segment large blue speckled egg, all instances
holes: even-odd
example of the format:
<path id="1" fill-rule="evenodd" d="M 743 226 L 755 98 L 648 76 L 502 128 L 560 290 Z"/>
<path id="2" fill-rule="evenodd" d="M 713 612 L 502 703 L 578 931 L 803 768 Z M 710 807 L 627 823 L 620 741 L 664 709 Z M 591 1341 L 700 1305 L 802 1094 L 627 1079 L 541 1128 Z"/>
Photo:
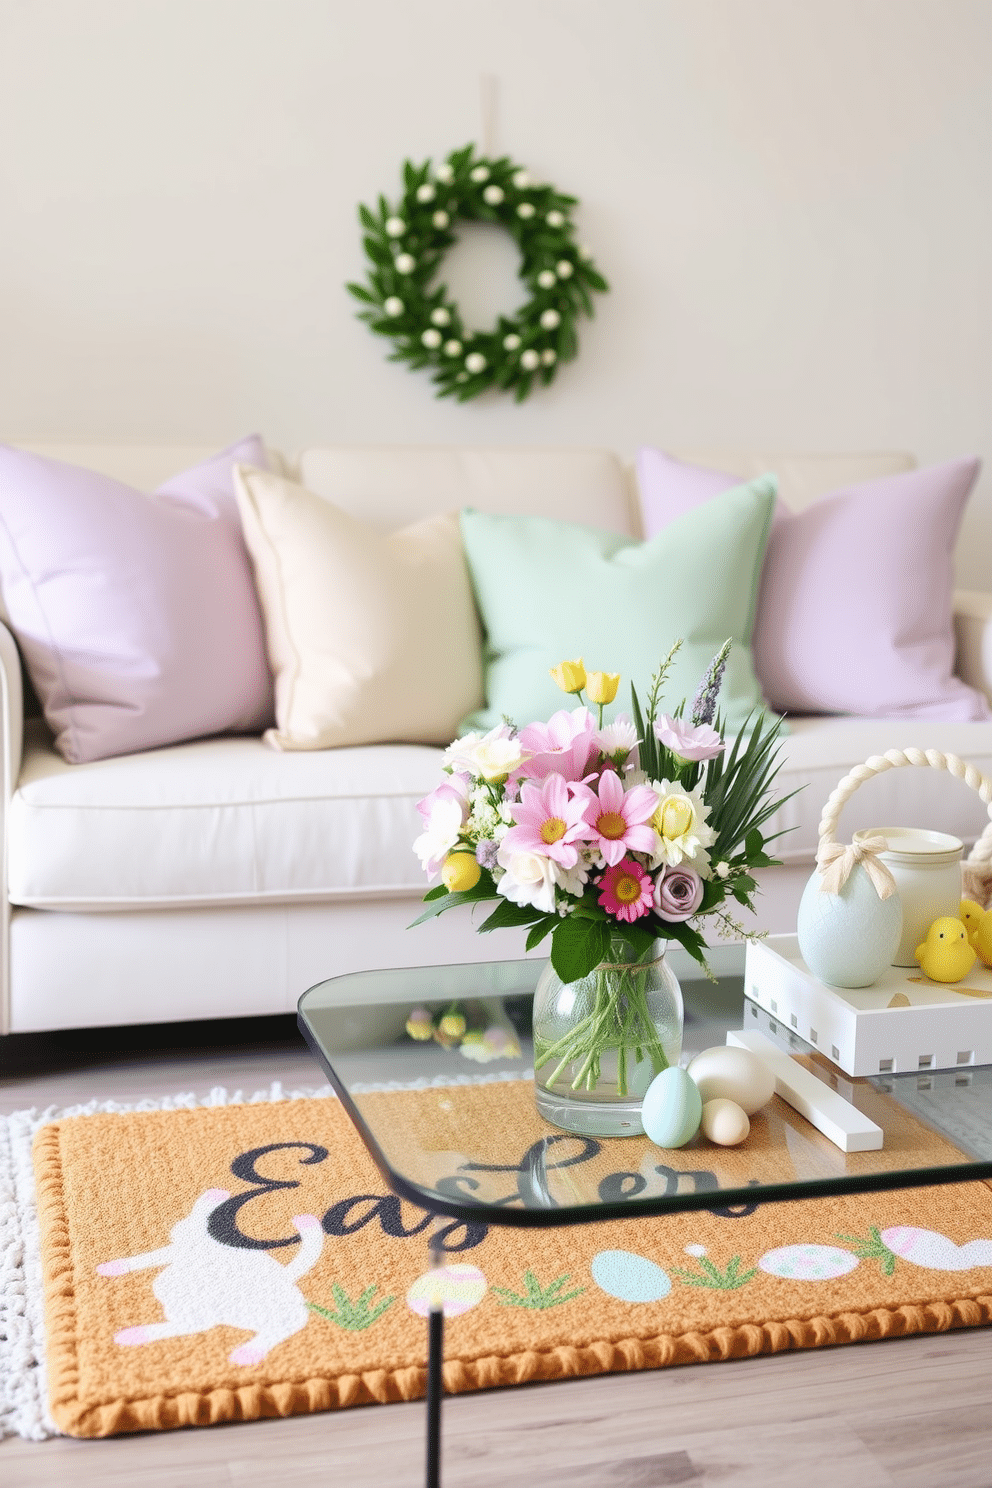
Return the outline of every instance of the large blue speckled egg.
<path id="1" fill-rule="evenodd" d="M 702 1100 L 698 1087 L 686 1071 L 673 1065 L 659 1073 L 651 1083 L 643 1099 L 641 1117 L 645 1133 L 658 1146 L 669 1149 L 682 1147 L 694 1136 L 699 1127 L 702 1114 Z"/>

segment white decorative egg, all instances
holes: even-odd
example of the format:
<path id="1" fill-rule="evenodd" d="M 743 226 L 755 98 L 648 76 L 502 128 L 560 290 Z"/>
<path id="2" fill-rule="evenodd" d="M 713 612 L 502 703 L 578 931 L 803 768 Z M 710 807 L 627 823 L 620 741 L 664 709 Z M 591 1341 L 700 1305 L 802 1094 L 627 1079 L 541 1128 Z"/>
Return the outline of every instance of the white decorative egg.
<path id="1" fill-rule="evenodd" d="M 663 1299 L 671 1291 L 671 1282 L 667 1273 L 654 1262 L 637 1253 L 621 1250 L 606 1250 L 598 1253 L 593 1259 L 591 1266 L 592 1276 L 598 1287 L 609 1295 L 621 1301 L 635 1303 L 647 1303 Z"/>
<path id="2" fill-rule="evenodd" d="M 708 1048 L 693 1058 L 688 1065 L 688 1073 L 699 1089 L 703 1103 L 719 1098 L 733 1101 L 750 1117 L 771 1099 L 775 1086 L 774 1075 L 765 1063 L 748 1049 L 727 1045 Z"/>
<path id="3" fill-rule="evenodd" d="M 865 869 L 860 864 L 855 866 L 838 894 L 822 893 L 820 870 L 815 870 L 804 891 L 797 916 L 797 938 L 803 959 L 813 975 L 826 984 L 846 988 L 858 988 L 872 985 L 890 965 L 897 951 L 902 931 L 902 905 L 897 892 L 881 900 Z"/>
<path id="4" fill-rule="evenodd" d="M 915 1265 L 937 1270 L 956 1271 L 992 1266 L 992 1240 L 978 1238 L 958 1245 L 942 1233 L 911 1226 L 897 1226 L 881 1231 L 881 1240 L 893 1253 Z"/>
<path id="5" fill-rule="evenodd" d="M 645 1133 L 656 1145 L 669 1149 L 682 1147 L 694 1136 L 699 1127 L 702 1111 L 702 1101 L 696 1084 L 685 1071 L 676 1066 L 671 1066 L 658 1074 L 649 1085 L 642 1102 L 641 1118 Z"/>
<path id="6" fill-rule="evenodd" d="M 705 1137 L 720 1146 L 736 1146 L 745 1140 L 750 1131 L 750 1122 L 747 1114 L 735 1101 L 722 1097 L 718 1097 L 703 1103 L 700 1127 Z"/>
<path id="7" fill-rule="evenodd" d="M 859 1258 L 851 1252 L 838 1247 L 810 1243 L 780 1247 L 765 1254 L 758 1261 L 759 1268 L 766 1273 L 784 1279 L 800 1281 L 817 1281 L 835 1279 L 855 1269 L 859 1263 Z"/>

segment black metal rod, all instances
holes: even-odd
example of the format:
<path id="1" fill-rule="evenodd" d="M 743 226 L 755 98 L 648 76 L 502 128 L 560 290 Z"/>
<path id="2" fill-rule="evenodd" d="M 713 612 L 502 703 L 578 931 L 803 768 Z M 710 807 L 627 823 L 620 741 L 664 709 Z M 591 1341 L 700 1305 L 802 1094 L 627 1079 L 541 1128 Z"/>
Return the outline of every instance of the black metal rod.
<path id="1" fill-rule="evenodd" d="M 441 1452 L 441 1408 L 443 1392 L 443 1337 L 444 1315 L 442 1306 L 436 1304 L 429 1313 L 428 1331 L 427 1428 L 426 1468 L 426 1488 L 440 1488 Z"/>

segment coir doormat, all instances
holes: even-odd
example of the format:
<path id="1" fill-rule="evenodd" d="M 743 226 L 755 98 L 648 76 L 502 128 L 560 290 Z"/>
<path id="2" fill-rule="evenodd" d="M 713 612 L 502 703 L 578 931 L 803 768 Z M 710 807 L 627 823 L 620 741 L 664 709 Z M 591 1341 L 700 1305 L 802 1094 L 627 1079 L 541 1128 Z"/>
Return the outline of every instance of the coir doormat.
<path id="1" fill-rule="evenodd" d="M 27 1435 L 43 1435 L 45 1410 L 32 1412 L 30 1370 L 40 1368 L 30 1325 L 43 1292 L 47 1408 L 57 1430 L 84 1437 L 416 1398 L 425 1392 L 428 1215 L 390 1195 L 336 1099 L 327 1096 L 228 1103 L 220 1091 L 206 1107 L 98 1111 L 45 1122 L 33 1136 L 39 1246 L 33 1260 L 30 1224 L 22 1225 L 19 1272 L 10 1204 L 26 1209 L 26 1126 L 13 1118 L 12 1178 L 0 1198 L 6 1362 L 8 1418 Z M 546 1231 L 446 1224 L 445 1387 L 449 1391 L 704 1361 L 982 1324 L 992 1320 L 992 1185 L 973 1180 L 960 1185 L 735 1208 Z M 795 1140 L 823 1141 L 792 1112 L 774 1102 L 739 1152 L 742 1175 L 761 1158 L 763 1122 L 793 1123 Z M 383 1092 L 399 1123 L 428 1121 L 439 1103 L 437 1090 Z M 663 1154 L 636 1139 L 641 1161 L 663 1161 L 687 1182 L 699 1182 L 706 1147 Z M 510 1081 L 504 1087 L 507 1124 L 533 1122 L 532 1086 Z M 918 1141 L 948 1152 L 947 1144 L 919 1125 Z M 825 1172 L 839 1155 L 823 1142 Z"/>

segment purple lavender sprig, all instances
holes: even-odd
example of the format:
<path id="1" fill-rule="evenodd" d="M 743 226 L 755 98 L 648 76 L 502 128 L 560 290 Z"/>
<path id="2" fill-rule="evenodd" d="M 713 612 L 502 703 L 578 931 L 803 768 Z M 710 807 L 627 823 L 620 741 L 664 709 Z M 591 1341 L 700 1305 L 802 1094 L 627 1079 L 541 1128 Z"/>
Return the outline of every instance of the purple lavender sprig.
<path id="1" fill-rule="evenodd" d="M 692 703 L 690 716 L 692 726 L 712 725 L 716 710 L 716 706 L 732 642 L 728 638 L 712 661 L 700 684 Z"/>

